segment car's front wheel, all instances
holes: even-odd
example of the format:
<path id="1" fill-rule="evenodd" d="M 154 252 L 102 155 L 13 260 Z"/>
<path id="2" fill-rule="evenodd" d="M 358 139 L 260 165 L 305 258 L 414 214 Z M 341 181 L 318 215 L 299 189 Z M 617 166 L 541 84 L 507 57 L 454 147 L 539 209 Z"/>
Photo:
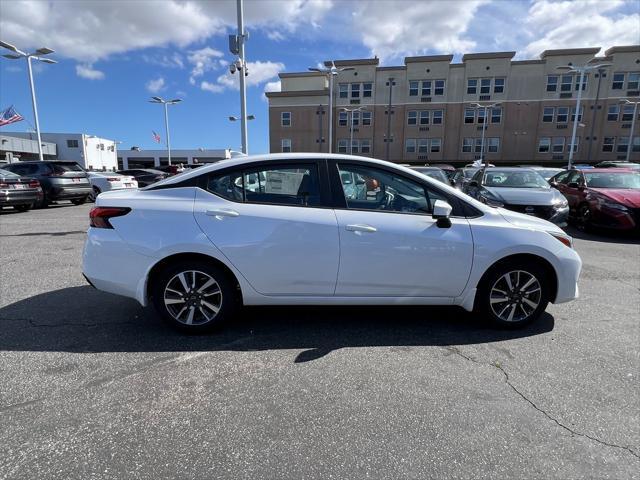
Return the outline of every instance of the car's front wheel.
<path id="1" fill-rule="evenodd" d="M 513 261 L 499 264 L 488 272 L 483 279 L 477 293 L 475 311 L 490 321 L 493 325 L 505 328 L 518 328 L 529 324 L 537 319 L 545 310 L 549 302 L 550 290 L 547 272 L 538 265 L 532 262 L 520 261 Z"/>
<path id="2" fill-rule="evenodd" d="M 160 271 L 152 281 L 151 295 L 155 309 L 164 320 L 174 327 L 184 331 L 197 333 L 212 330 L 221 326 L 229 320 L 234 314 L 238 305 L 235 286 L 226 272 L 214 265 L 190 261 L 175 263 Z"/>

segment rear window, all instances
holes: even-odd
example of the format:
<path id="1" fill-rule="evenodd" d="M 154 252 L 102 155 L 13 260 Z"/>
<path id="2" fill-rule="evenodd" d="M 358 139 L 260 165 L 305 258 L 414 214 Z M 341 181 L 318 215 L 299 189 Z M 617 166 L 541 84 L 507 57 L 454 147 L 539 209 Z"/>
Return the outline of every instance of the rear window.
<path id="1" fill-rule="evenodd" d="M 85 172 L 77 163 L 51 163 L 51 167 L 56 174 L 63 174 L 67 172 Z"/>

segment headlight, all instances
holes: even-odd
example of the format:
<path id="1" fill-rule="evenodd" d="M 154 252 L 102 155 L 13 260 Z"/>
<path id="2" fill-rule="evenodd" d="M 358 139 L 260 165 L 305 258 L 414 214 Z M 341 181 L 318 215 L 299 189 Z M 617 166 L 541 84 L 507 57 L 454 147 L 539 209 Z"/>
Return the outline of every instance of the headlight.
<path id="1" fill-rule="evenodd" d="M 490 196 L 485 193 L 481 193 L 479 196 L 479 200 L 483 203 L 487 204 L 488 206 L 495 207 L 500 207 L 504 206 L 504 204 L 498 200 L 493 197 Z"/>
<path id="2" fill-rule="evenodd" d="M 619 203 L 606 199 L 598 198 L 598 202 L 599 206 L 604 207 L 611 209 L 617 210 L 623 212 L 627 212 L 628 208 L 625 206 Z"/>
<path id="3" fill-rule="evenodd" d="M 560 198 L 555 201 L 553 205 L 555 209 L 558 209 L 565 208 L 568 206 L 568 202 L 566 198 Z"/>

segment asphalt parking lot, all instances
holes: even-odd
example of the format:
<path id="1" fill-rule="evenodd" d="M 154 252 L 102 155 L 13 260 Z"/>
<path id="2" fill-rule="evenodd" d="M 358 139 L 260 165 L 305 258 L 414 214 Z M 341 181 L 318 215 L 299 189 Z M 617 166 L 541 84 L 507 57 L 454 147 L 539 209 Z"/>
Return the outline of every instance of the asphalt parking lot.
<path id="1" fill-rule="evenodd" d="M 81 256 L 90 206 L 61 205 L 20 214 L 0 212 L 0 478 L 235 478 L 507 478 L 511 479 L 640 478 L 640 243 L 634 238 L 570 233 L 584 262 L 579 301 L 551 307 L 539 323 L 521 331 L 495 331 L 479 325 L 470 314 L 451 308 L 250 308 L 225 332 L 203 336 L 185 336 L 170 330 L 132 300 L 98 292 L 87 285 L 81 275 Z"/>

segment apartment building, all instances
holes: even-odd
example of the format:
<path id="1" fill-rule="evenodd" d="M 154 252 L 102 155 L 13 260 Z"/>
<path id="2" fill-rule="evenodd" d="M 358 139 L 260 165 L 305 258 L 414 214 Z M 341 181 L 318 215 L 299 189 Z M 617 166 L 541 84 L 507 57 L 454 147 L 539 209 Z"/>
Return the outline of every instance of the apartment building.
<path id="1" fill-rule="evenodd" d="M 640 162 L 640 120 L 635 123 L 635 137 L 631 140 L 632 105 L 620 103 L 626 99 L 635 102 L 640 101 L 640 45 L 611 47 L 595 62 L 609 65 L 588 73 L 580 86 L 579 76 L 557 67 L 586 65 L 601 48 L 546 50 L 536 60 L 513 60 L 516 52 L 473 53 L 463 55 L 461 63 L 452 63 L 453 55 L 406 57 L 403 66 L 379 66 L 378 58 L 334 61 L 339 72 L 334 77 L 333 152 L 360 154 L 402 163 L 438 163 L 465 164 L 480 158 L 484 128 L 484 153 L 491 163 L 565 165 L 569 154 L 577 94 L 583 89 L 573 162 L 590 163 L 605 160 L 624 159 L 631 142 L 631 158 Z M 328 114 L 329 86 L 327 74 L 310 72 L 280 73 L 281 92 L 268 92 L 270 152 L 328 152 Z"/>

